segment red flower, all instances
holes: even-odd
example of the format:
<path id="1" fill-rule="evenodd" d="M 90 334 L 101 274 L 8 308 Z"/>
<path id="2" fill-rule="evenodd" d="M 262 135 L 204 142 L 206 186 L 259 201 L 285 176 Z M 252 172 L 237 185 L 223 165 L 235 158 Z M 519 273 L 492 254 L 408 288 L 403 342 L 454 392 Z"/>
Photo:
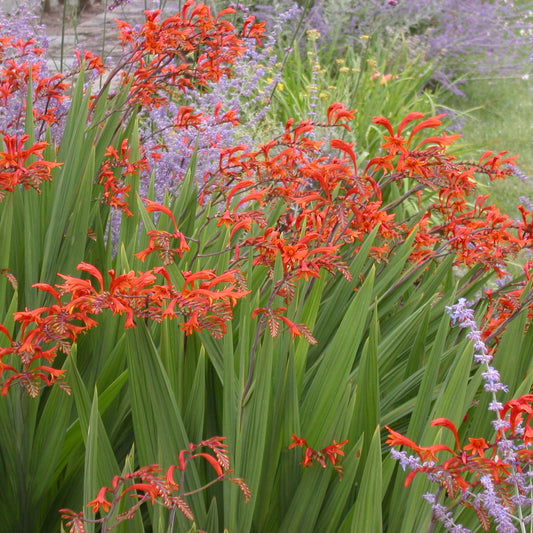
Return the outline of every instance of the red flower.
<path id="1" fill-rule="evenodd" d="M 28 135 L 20 136 L 4 136 L 3 139 L 6 152 L 0 152 L 0 201 L 6 192 L 13 192 L 18 184 L 23 185 L 25 189 L 33 188 L 38 191 L 41 181 L 51 180 L 51 169 L 60 165 L 60 163 L 44 161 L 42 153 L 47 144 L 44 142 L 38 142 L 25 149 L 24 146 L 29 137 Z M 28 163 L 29 158 L 37 159 L 32 162 Z"/>
<path id="2" fill-rule="evenodd" d="M 106 487 L 102 487 L 99 491 L 95 499 L 88 503 L 86 507 L 92 507 L 92 512 L 97 513 L 101 508 L 107 513 L 111 507 L 111 503 L 105 499 L 106 492 L 110 490 Z"/>
<path id="3" fill-rule="evenodd" d="M 297 437 L 294 433 L 291 437 L 291 438 L 293 442 L 288 446 L 288 450 L 298 446 L 301 447 L 307 447 L 307 443 L 304 439 Z"/>
<path id="4" fill-rule="evenodd" d="M 313 461 L 317 461 L 324 469 L 327 463 L 326 463 L 325 459 L 329 459 L 334 468 L 338 471 L 340 479 L 342 477 L 342 467 L 339 463 L 338 456 L 345 456 L 342 448 L 348 441 L 348 440 L 338 443 L 333 439 L 333 444 L 327 446 L 321 450 L 317 451 L 309 447 L 307 443 L 304 439 L 300 438 L 293 434 L 291 438 L 293 442 L 287 447 L 290 449 L 297 447 L 305 448 L 304 456 L 301 463 L 304 468 L 313 465 Z"/>
<path id="5" fill-rule="evenodd" d="M 486 442 L 484 438 L 469 438 L 469 444 L 464 446 L 463 449 L 466 451 L 471 451 L 472 456 L 477 454 L 480 457 L 484 457 L 484 450 L 489 448 L 489 446 Z"/>
<path id="6" fill-rule="evenodd" d="M 338 444 L 334 439 L 332 445 L 327 446 L 321 450 L 321 453 L 328 457 L 333 465 L 334 465 L 338 462 L 337 455 L 343 456 L 345 455 L 341 448 L 347 444 L 349 440 L 345 440 Z"/>

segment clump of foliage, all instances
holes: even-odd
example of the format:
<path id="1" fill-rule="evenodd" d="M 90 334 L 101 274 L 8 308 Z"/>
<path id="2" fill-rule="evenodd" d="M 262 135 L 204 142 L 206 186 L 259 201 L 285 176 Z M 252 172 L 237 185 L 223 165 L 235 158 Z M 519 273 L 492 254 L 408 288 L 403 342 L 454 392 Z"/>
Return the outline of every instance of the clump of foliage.
<path id="1" fill-rule="evenodd" d="M 76 72 L 50 76 L 41 69 L 37 44 L 7 36 L 0 41 L 5 103 L 24 101 L 2 124 L 0 224 L 5 235 L 0 260 L 0 376 L 2 387 L 0 422 L 1 475 L 8 485 L 0 516 L 9 529 L 24 531 L 58 528 L 61 515 L 70 531 L 105 529 L 237 531 L 432 531 L 457 511 L 466 528 L 479 519 L 484 528 L 495 516 L 484 497 L 496 481 L 507 488 L 530 454 L 518 454 L 514 471 L 484 452 L 521 436 L 530 430 L 519 422 L 530 407 L 531 262 L 516 263 L 533 245 L 533 214 L 523 206 L 518 221 L 499 210 L 479 189 L 477 179 L 504 180 L 513 172 L 514 156 L 487 151 L 474 161 L 459 159 L 450 151 L 459 136 L 443 132 L 442 115 L 428 116 L 388 97 L 391 114 L 357 122 L 357 112 L 340 101 L 302 109 L 308 116 L 287 117 L 282 127 L 243 137 L 243 119 L 258 120 L 266 88 L 284 81 L 254 78 L 252 92 L 258 96 L 240 119 L 239 101 L 208 101 L 226 87 L 228 96 L 239 94 L 231 79 L 242 58 L 257 58 L 266 28 L 246 13 L 233 25 L 233 7 L 214 15 L 208 7 L 188 0 L 178 14 L 165 19 L 160 11 L 148 11 L 140 28 L 118 21 L 123 60 L 111 70 L 90 52 L 79 52 Z M 395 452 L 400 461 L 439 480 L 460 504 L 442 508 L 440 491 L 430 497 L 434 508 L 420 506 L 416 498 L 429 492 L 421 475 L 404 491 L 404 475 L 381 444 L 384 425 L 390 428 L 388 444 L 410 446 L 417 456 Z M 515 400 L 485 409 L 482 385 L 501 383 L 492 393 L 507 391 Z M 364 73 L 364 83 L 387 92 L 396 78 L 378 70 Z M 438 444 L 415 445 L 430 438 L 430 421 L 450 429 L 457 449 L 433 435 Z M 480 323 L 465 340 L 451 328 L 448 312 L 471 327 L 475 312 Z M 491 413 L 511 414 L 510 426 L 488 430 Z M 436 452 L 451 452 L 453 461 L 437 463 Z M 479 486 L 476 476 L 482 470 L 493 480 Z M 477 435 L 470 445 L 459 446 L 464 435 Z M 457 314 L 468 299 L 472 314 Z M 468 504 L 472 486 L 480 505 Z M 90 80 L 102 79 L 97 91 Z M 367 152 L 358 153 L 365 137 Z"/>

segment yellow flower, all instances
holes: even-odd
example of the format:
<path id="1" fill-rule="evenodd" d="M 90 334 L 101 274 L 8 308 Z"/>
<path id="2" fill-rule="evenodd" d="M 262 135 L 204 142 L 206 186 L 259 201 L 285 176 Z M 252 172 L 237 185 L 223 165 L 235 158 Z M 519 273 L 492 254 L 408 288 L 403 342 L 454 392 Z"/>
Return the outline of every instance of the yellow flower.
<path id="1" fill-rule="evenodd" d="M 337 64 L 341 65 L 345 63 L 345 60 L 341 58 L 337 59 L 336 60 Z"/>
<path id="2" fill-rule="evenodd" d="M 283 91 L 284 89 L 284 84 L 282 82 L 278 82 L 276 88 L 278 89 L 276 90 Z"/>
<path id="3" fill-rule="evenodd" d="M 340 69 L 339 67 L 339 72 L 344 73 L 348 72 L 351 70 L 347 67 L 341 67 Z"/>
<path id="4" fill-rule="evenodd" d="M 325 99 L 329 97 L 329 94 L 326 92 L 320 92 L 319 94 L 319 98 Z"/>
<path id="5" fill-rule="evenodd" d="M 366 40 L 370 39 L 370 36 L 368 35 L 361 35 L 360 38 L 362 40 Z"/>
<path id="6" fill-rule="evenodd" d="M 316 29 L 308 29 L 307 32 L 308 39 L 313 42 L 319 39 L 321 35 Z"/>

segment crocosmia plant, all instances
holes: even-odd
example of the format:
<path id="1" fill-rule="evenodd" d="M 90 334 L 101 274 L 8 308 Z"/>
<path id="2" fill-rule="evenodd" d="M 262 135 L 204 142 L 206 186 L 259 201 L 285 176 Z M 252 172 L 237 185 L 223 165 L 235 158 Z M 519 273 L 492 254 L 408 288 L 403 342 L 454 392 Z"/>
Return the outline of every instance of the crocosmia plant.
<path id="1" fill-rule="evenodd" d="M 497 207 L 490 194 L 490 184 L 516 174 L 517 157 L 502 151 L 458 156 L 459 134 L 445 131 L 446 119 L 412 83 L 417 78 L 388 66 L 379 77 L 370 39 L 327 70 L 318 30 L 305 27 L 306 10 L 290 5 L 271 29 L 245 5 L 219 10 L 188 0 L 171 13 L 146 9 L 142 25 L 116 19 L 120 59 L 111 65 L 92 52 L 77 50 L 71 71 L 49 73 L 46 45 L 1 29 L 0 48 L 0 451 L 0 476 L 4 482 L 0 521 L 8 531 L 70 531 L 308 532 L 527 531 L 532 518 L 530 473 L 533 409 L 531 355 L 533 212 L 520 204 L 517 219 Z M 349 73 L 356 81 L 364 111 L 357 111 L 339 87 Z M 362 100 L 374 94 L 384 105 L 369 113 Z M 291 40 L 287 25 L 298 17 L 302 25 Z M 318 84 L 329 76 L 339 82 L 320 92 Z M 401 103 L 409 86 L 417 107 Z"/>

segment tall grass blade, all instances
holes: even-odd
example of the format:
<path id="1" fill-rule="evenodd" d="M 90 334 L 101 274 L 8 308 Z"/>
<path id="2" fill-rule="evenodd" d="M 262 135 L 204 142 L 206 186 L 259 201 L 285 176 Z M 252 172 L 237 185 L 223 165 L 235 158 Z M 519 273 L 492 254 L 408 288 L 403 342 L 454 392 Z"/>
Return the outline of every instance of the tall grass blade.
<path id="1" fill-rule="evenodd" d="M 356 533 L 367 531 L 377 533 L 381 532 L 383 527 L 381 501 L 382 490 L 382 465 L 380 431 L 380 427 L 378 425 L 374 432 L 370 443 L 368 455 L 362 477 L 363 482 L 360 484 L 355 505 L 353 520 L 351 528 L 352 533 Z"/>

